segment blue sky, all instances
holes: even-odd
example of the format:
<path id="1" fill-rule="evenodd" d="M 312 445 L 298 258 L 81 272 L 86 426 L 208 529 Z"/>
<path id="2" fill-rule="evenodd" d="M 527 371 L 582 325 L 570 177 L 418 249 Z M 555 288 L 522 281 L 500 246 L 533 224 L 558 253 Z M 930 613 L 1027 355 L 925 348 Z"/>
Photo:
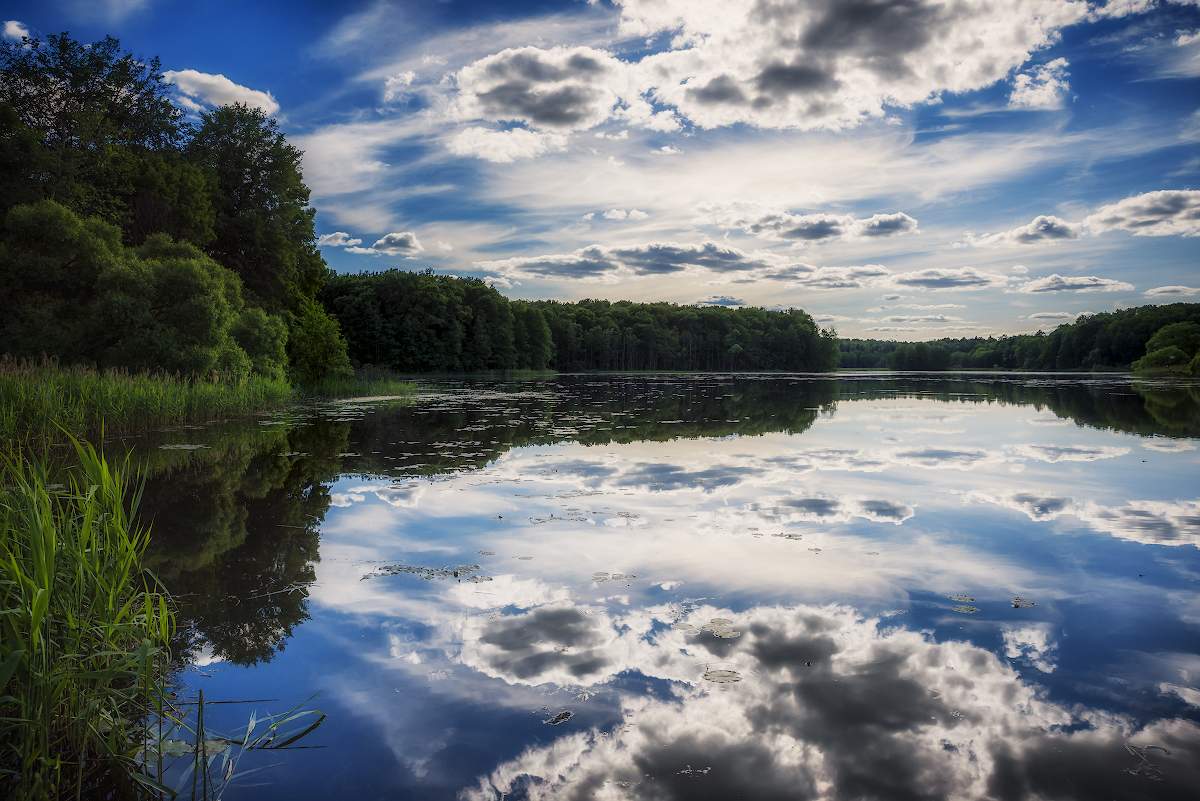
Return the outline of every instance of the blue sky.
<path id="1" fill-rule="evenodd" d="M 86 40 L 112 33 L 139 56 L 159 56 L 178 101 L 190 113 L 234 99 L 254 103 L 277 115 L 288 136 L 303 149 L 326 260 L 340 272 L 396 267 L 483 276 L 511 297 L 627 299 L 801 307 L 845 335 L 914 339 L 1048 329 L 1082 312 L 1200 298 L 1200 0 L 965 0 L 568 0 L 564 2 L 218 2 L 41 0 L 3 3 L 4 35 L 66 31 Z"/>

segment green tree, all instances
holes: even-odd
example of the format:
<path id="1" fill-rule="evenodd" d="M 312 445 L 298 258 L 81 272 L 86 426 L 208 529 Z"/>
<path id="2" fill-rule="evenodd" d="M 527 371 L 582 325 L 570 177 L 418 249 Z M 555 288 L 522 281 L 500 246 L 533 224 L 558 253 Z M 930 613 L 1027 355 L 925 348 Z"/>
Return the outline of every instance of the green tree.
<path id="1" fill-rule="evenodd" d="M 261 375 L 281 379 L 286 377 L 287 354 L 287 327 L 283 320 L 255 307 L 245 308 L 232 327 L 231 333 L 234 340 L 248 356 L 252 370 Z"/>
<path id="2" fill-rule="evenodd" d="M 189 158 L 213 176 L 211 201 L 215 210 L 214 235 L 206 248 L 211 257 L 240 275 L 252 300 L 270 310 L 297 309 L 303 300 L 313 297 L 325 281 L 327 268 L 316 247 L 314 224 L 315 211 L 309 204 L 310 192 L 301 179 L 302 152 L 288 142 L 275 121 L 258 108 L 237 104 L 202 113 L 200 124 L 186 149 Z"/>
<path id="3" fill-rule="evenodd" d="M 1188 321 L 1169 324 L 1158 329 L 1146 344 L 1146 352 L 1150 353 L 1169 347 L 1177 347 L 1189 356 L 1197 353 L 1200 349 L 1200 323 Z"/>
<path id="4" fill-rule="evenodd" d="M 141 59 L 128 52 L 111 36 L 88 45 L 61 34 L 25 40 L 0 42 L 0 140 L 0 209 L 42 198 L 54 199 L 85 217 L 97 216 L 119 226 L 127 223 L 136 197 L 143 207 L 156 188 L 143 180 L 157 169 L 162 155 L 176 153 L 187 132 L 179 109 L 170 101 L 157 59 Z M 180 197 L 188 186 L 170 187 L 152 205 L 171 209 L 170 216 L 191 227 L 190 215 L 198 211 L 204 217 L 205 194 Z M 180 236 L 185 232 L 167 227 L 156 229 Z"/>
<path id="5" fill-rule="evenodd" d="M 11 208 L 0 233 L 0 305 L 10 312 L 0 316 L 0 341 L 6 353 L 24 357 L 52 356 L 64 362 L 145 370 L 165 370 L 203 377 L 215 373 L 239 379 L 252 370 L 275 377 L 283 372 L 284 321 L 258 310 L 245 308 L 239 278 L 189 243 L 174 241 L 164 234 L 153 234 L 138 248 L 123 246 L 118 228 L 97 218 L 84 219 L 52 200 Z"/>
<path id="6" fill-rule="evenodd" d="M 1189 355 L 1177 346 L 1171 345 L 1151 352 L 1133 363 L 1133 370 L 1140 371 L 1161 370 L 1175 368 L 1186 368 L 1189 362 Z"/>
<path id="7" fill-rule="evenodd" d="M 344 375 L 352 372 L 345 341 L 340 332 L 337 321 L 331 317 L 315 301 L 306 299 L 300 302 L 297 309 L 286 313 L 288 321 L 287 350 L 292 378 L 302 384 L 312 385 L 329 376 Z"/>

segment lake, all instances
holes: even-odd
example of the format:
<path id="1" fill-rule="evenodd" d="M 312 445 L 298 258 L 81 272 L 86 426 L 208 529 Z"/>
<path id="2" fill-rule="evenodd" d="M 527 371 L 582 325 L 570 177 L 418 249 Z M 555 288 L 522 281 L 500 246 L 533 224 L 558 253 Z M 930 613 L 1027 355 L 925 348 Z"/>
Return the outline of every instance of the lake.
<path id="1" fill-rule="evenodd" d="M 179 694 L 240 702 L 211 707 L 209 726 L 236 731 L 249 716 L 302 705 L 329 716 L 297 749 L 251 754 L 226 799 L 396 799 L 1197 798 L 1200 764 L 1200 384 L 1133 381 L 1127 376 L 852 374 L 830 376 L 617 374 L 521 380 L 430 380 L 408 404 L 382 399 L 303 406 L 248 421 L 177 429 L 126 442 L 151 464 L 142 512 L 155 521 L 150 563 L 180 603 Z"/>

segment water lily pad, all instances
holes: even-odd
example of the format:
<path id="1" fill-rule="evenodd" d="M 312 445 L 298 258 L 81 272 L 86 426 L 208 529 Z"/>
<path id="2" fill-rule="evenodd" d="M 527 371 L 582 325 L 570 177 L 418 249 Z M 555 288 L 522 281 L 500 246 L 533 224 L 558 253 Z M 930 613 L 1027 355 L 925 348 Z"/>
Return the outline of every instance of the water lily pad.
<path id="1" fill-rule="evenodd" d="M 728 669 L 707 669 L 703 676 L 703 680 L 718 684 L 728 684 L 738 682 L 742 680 L 741 674 L 734 670 Z"/>

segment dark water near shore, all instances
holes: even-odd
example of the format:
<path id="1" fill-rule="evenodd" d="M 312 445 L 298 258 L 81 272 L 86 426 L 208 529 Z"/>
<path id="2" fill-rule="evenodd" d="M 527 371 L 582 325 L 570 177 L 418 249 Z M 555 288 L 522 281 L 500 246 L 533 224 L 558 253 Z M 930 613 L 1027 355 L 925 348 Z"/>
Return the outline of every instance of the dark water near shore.
<path id="1" fill-rule="evenodd" d="M 181 605 L 181 692 L 228 700 L 274 699 L 214 708 L 212 726 L 236 729 L 248 715 L 306 704 L 330 716 L 299 750 L 247 756 L 243 767 L 267 766 L 228 790 L 226 799 L 397 799 L 1198 798 L 1200 777 L 1200 385 L 1136 382 L 1121 376 L 976 375 L 960 377 L 876 374 L 838 377 L 637 375 L 565 376 L 550 380 L 428 382 L 413 404 L 364 400 L 301 408 L 240 423 L 174 430 L 127 442 L 152 463 L 143 511 L 154 518 L 153 566 Z"/>

